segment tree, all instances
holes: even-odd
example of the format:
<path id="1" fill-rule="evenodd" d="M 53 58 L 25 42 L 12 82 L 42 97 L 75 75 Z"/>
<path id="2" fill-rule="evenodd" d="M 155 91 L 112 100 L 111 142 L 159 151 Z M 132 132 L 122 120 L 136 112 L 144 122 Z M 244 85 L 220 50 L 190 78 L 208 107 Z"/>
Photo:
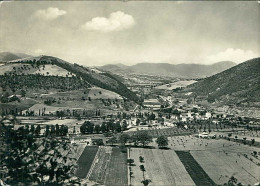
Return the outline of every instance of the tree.
<path id="1" fill-rule="evenodd" d="M 40 125 L 37 125 L 36 129 L 35 130 L 35 135 L 38 136 L 40 135 L 41 128 Z"/>
<path id="2" fill-rule="evenodd" d="M 149 179 L 146 179 L 140 182 L 143 183 L 144 186 L 148 186 L 149 184 L 149 183 L 153 182 Z"/>
<path id="3" fill-rule="evenodd" d="M 159 149 L 160 147 L 164 147 L 168 146 L 168 138 L 164 136 L 159 136 L 156 140 L 156 144 L 157 142 Z"/>
<path id="4" fill-rule="evenodd" d="M 93 133 L 94 129 L 94 124 L 88 121 L 85 121 L 80 128 L 80 132 L 83 134 L 89 133 Z"/>
<path id="5" fill-rule="evenodd" d="M 99 133 L 101 129 L 100 125 L 95 125 L 94 130 L 97 134 Z"/>
<path id="6" fill-rule="evenodd" d="M 144 157 L 140 156 L 139 155 L 139 159 L 140 163 L 144 163 Z"/>
<path id="7" fill-rule="evenodd" d="M 136 142 L 138 143 L 136 144 L 141 143 L 143 147 L 147 146 L 151 141 L 152 143 L 152 136 L 149 135 L 148 132 L 144 131 L 140 131 L 139 133 L 138 131 L 135 137 L 135 140 L 137 140 Z"/>
<path id="8" fill-rule="evenodd" d="M 127 125 L 128 127 L 126 120 L 123 120 L 122 127 L 123 132 L 124 131 L 127 130 Z"/>
<path id="9" fill-rule="evenodd" d="M 115 131 L 119 133 L 120 131 L 121 133 L 121 127 L 120 122 L 116 122 L 115 127 Z"/>
<path id="10" fill-rule="evenodd" d="M 26 93 L 25 90 L 22 89 L 21 92 L 21 96 L 24 97 L 25 97 Z"/>
<path id="11" fill-rule="evenodd" d="M 143 172 L 143 177 L 145 181 L 144 171 L 145 173 L 146 169 L 145 169 L 144 165 L 141 165 L 139 166 L 141 171 Z"/>
<path id="12" fill-rule="evenodd" d="M 119 138 L 119 141 L 124 147 L 125 145 L 128 141 L 130 137 L 128 134 L 121 134 Z"/>
<path id="13" fill-rule="evenodd" d="M 49 125 L 46 125 L 45 135 L 47 138 L 50 134 L 50 132 L 49 127 L 50 129 Z"/>
<path id="14" fill-rule="evenodd" d="M 134 166 L 134 159 L 127 159 L 127 162 L 129 166 Z"/>
<path id="15" fill-rule="evenodd" d="M 117 138 L 114 136 L 108 140 L 108 143 L 112 145 L 115 143 L 117 143 Z"/>
<path id="16" fill-rule="evenodd" d="M 58 124 L 56 124 L 55 127 L 56 136 L 59 136 L 60 134 L 60 128 Z"/>
<path id="17" fill-rule="evenodd" d="M 30 133 L 31 132 L 34 136 L 35 132 L 35 128 L 34 125 L 31 125 Z"/>
<path id="18" fill-rule="evenodd" d="M 101 129 L 102 133 L 103 133 L 107 132 L 107 128 L 105 123 L 104 121 L 101 125 Z"/>

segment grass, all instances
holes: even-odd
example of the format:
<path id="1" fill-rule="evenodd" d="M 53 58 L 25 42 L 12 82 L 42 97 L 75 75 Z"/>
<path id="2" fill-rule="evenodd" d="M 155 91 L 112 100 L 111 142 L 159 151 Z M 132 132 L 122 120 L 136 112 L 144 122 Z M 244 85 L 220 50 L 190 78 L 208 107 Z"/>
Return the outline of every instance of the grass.
<path id="1" fill-rule="evenodd" d="M 86 146 L 80 157 L 77 162 L 78 166 L 79 166 L 76 172 L 76 176 L 78 176 L 80 178 L 86 178 L 87 175 L 94 159 L 96 154 L 98 150 L 98 146 Z"/>
<path id="2" fill-rule="evenodd" d="M 141 181 L 143 180 L 143 175 L 139 167 L 141 164 L 145 166 L 146 171 L 144 175 L 146 179 L 151 179 L 151 185 L 159 186 L 170 185 L 196 185 L 191 178 L 175 152 L 172 150 L 149 149 L 136 148 L 132 148 L 130 152 L 130 158 L 135 160 L 134 161 L 135 166 L 132 166 L 133 174 L 134 177 L 130 180 L 132 185 L 142 185 Z M 140 163 L 139 156 L 144 156 L 144 163 Z"/>

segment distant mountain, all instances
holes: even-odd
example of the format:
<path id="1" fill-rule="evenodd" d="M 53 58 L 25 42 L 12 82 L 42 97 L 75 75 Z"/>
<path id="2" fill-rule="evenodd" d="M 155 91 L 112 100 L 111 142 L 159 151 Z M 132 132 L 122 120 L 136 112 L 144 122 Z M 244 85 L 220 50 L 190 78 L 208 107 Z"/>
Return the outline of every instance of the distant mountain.
<path id="1" fill-rule="evenodd" d="M 255 58 L 242 63 L 210 77 L 204 79 L 198 82 L 187 87 L 186 91 L 192 92 L 198 96 L 207 96 L 209 100 L 213 102 L 215 99 L 220 100 L 224 100 L 228 101 L 232 100 L 237 103 L 242 102 L 260 102 L 260 58 Z"/>
<path id="2" fill-rule="evenodd" d="M 28 58 L 20 59 L 11 62 L 6 62 L 4 65 L 0 66 L 0 74 L 4 75 L 3 79 L 8 79 L 8 75 L 10 76 L 7 82 L 8 84 L 12 80 L 19 80 L 19 78 L 12 78 L 15 76 L 21 76 L 20 79 L 22 79 L 24 83 L 30 84 L 29 80 L 35 86 L 46 86 L 39 83 L 35 83 L 35 78 L 38 79 L 41 77 L 39 81 L 43 83 L 46 78 L 46 84 L 54 84 L 50 86 L 55 89 L 55 84 L 58 76 L 62 76 L 64 78 L 72 77 L 69 81 L 75 81 L 75 84 L 82 84 L 82 88 L 89 85 L 99 87 L 108 90 L 112 91 L 122 96 L 134 101 L 139 101 L 139 98 L 122 83 L 118 77 L 112 74 L 92 68 L 85 67 L 77 64 L 76 63 L 72 64 L 58 58 L 50 56 L 40 56 L 38 57 L 32 57 Z M 21 81 L 17 82 L 15 81 L 10 84 L 20 85 L 18 86 L 22 87 Z M 62 85 L 66 90 L 66 82 Z M 62 86 L 57 81 L 57 86 L 60 87 Z M 50 79 L 53 78 L 53 81 Z M 28 81 L 23 80 L 27 79 Z"/>
<path id="3" fill-rule="evenodd" d="M 236 65 L 234 62 L 226 61 L 222 61 L 224 62 L 219 62 L 211 65 L 189 64 L 179 64 L 177 65 L 165 63 L 139 63 L 135 65 L 131 66 L 107 65 L 100 67 L 99 68 L 103 70 L 108 71 L 115 73 L 128 73 L 130 72 L 135 73 L 146 74 L 162 76 L 176 77 L 187 78 L 202 78 L 210 76 L 223 71 L 227 69 Z"/>
<path id="4" fill-rule="evenodd" d="M 23 53 L 15 53 L 15 55 L 19 56 L 21 58 L 27 58 L 32 57 L 34 56 Z"/>
<path id="5" fill-rule="evenodd" d="M 0 55 L 0 62 L 4 62 L 20 59 L 29 57 L 33 57 L 32 56 L 27 54 L 21 53 L 17 53 L 5 52 L 1 52 Z"/>
<path id="6" fill-rule="evenodd" d="M 0 55 L 0 62 L 9 61 L 14 60 L 22 58 L 12 53 L 8 52 L 1 52 Z"/>

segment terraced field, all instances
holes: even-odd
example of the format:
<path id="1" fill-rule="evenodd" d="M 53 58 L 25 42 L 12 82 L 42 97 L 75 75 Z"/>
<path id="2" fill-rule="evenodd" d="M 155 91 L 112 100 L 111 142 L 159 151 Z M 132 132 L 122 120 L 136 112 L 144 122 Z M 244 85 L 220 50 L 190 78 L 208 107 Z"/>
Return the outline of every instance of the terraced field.
<path id="1" fill-rule="evenodd" d="M 133 173 L 133 177 L 131 180 L 131 185 L 144 185 L 140 182 L 143 180 L 143 176 L 142 172 L 139 167 L 142 164 L 143 164 L 146 170 L 144 175 L 146 179 L 151 179 L 152 182 L 148 185 L 160 186 L 171 185 L 180 185 L 184 186 L 191 185 L 195 185 L 195 184 L 176 154 L 173 150 L 146 149 L 138 148 L 132 148 L 130 152 L 130 158 L 135 160 L 134 161 L 135 166 L 132 166 Z M 139 156 L 144 156 L 144 163 L 139 162 Z"/>
<path id="2" fill-rule="evenodd" d="M 76 172 L 76 176 L 80 178 L 86 178 L 87 175 L 97 152 L 98 150 L 98 146 L 86 146 L 80 157 L 77 162 L 78 166 L 78 168 Z"/>

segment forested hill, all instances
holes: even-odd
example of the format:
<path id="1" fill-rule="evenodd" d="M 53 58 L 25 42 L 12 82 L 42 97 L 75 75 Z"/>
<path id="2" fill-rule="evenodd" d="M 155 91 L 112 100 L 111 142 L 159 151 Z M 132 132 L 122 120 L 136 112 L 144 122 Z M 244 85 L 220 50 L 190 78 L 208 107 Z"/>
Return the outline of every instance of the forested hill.
<path id="1" fill-rule="evenodd" d="M 223 98 L 228 99 L 232 99 L 237 102 L 260 102 L 260 58 L 255 58 L 250 60 L 249 60 L 242 63 L 229 69 L 200 81 L 187 87 L 186 90 L 200 96 L 208 96 L 208 99 L 212 101 Z"/>
<path id="2" fill-rule="evenodd" d="M 23 64 L 23 66 L 19 68 L 20 75 L 33 74 L 35 74 L 35 72 L 31 73 L 31 69 L 25 73 L 23 69 L 22 74 L 20 70 L 25 68 L 24 65 L 27 64 L 31 65 L 33 68 L 45 65 L 47 69 L 48 64 L 49 65 L 53 66 L 57 66 L 62 69 L 69 72 L 69 74 L 72 74 L 88 84 L 100 87 L 114 92 L 119 94 L 124 97 L 134 101 L 138 102 L 139 100 L 138 96 L 128 89 L 127 87 L 111 74 L 105 73 L 101 71 L 81 66 L 75 63 L 73 64 L 70 63 L 55 57 L 49 56 L 42 56 L 34 59 L 26 60 L 18 60 L 14 62 L 7 64 L 9 63 L 5 64 L 8 65 Z M 19 67 L 11 67 L 12 71 L 15 70 L 15 71 L 17 75 L 18 68 Z M 38 75 L 44 71 L 42 69 L 39 74 L 37 73 Z M 9 70 L 8 74 L 12 73 Z M 4 68 L 3 65 L 1 68 L 5 69 Z"/>

